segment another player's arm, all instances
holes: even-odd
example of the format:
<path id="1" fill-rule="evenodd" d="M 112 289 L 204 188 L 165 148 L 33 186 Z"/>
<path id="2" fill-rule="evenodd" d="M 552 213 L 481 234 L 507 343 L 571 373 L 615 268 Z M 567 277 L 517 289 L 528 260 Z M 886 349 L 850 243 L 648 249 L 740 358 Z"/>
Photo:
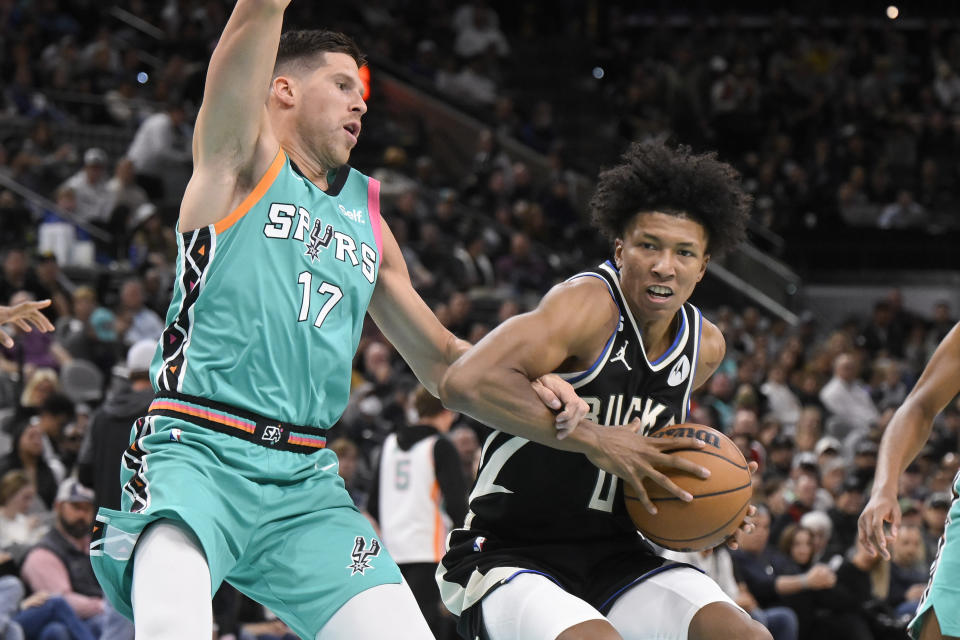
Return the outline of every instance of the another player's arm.
<path id="1" fill-rule="evenodd" d="M 593 278 L 582 278 L 555 286 L 534 311 L 511 318 L 495 329 L 450 367 L 440 386 L 440 396 L 446 406 L 469 415 L 502 431 L 559 449 L 584 453 L 598 467 L 623 478 L 642 490 L 642 478 L 649 477 L 683 499 L 691 497 L 652 466 L 673 466 L 703 475 L 708 473 L 701 466 L 661 453 L 662 449 L 692 442 L 688 439 L 650 438 L 636 435 L 629 428 L 605 427 L 584 419 L 565 441 L 555 439 L 552 414 L 537 398 L 527 381 L 560 368 L 566 361 L 591 362 L 619 323 L 619 312 L 602 282 Z M 644 491 L 641 500 L 653 511 Z"/>
<path id="2" fill-rule="evenodd" d="M 265 102 L 276 59 L 284 11 L 290 0 L 238 0 L 211 57 L 205 83 L 203 101 L 197 117 L 193 142 L 194 171 L 184 196 L 180 220 L 181 232 L 214 223 L 227 214 L 242 196 L 237 189 L 238 183 L 252 183 L 265 172 L 278 148 L 267 123 Z"/>
<path id="3" fill-rule="evenodd" d="M 438 386 L 449 365 L 457 359 L 470 348 L 470 344 L 458 338 L 443 326 L 413 287 L 401 250 L 386 222 L 381 219 L 382 238 L 383 242 L 380 268 L 375 289 L 368 310 L 370 315 L 388 340 L 392 343 L 426 389 L 434 395 L 438 395 Z"/>
<path id="4" fill-rule="evenodd" d="M 457 337 L 443 326 L 413 287 L 401 250 L 386 221 L 381 218 L 382 250 L 381 263 L 376 286 L 368 310 L 372 318 L 386 337 L 395 347 L 427 390 L 435 396 L 439 395 L 438 387 L 449 366 L 471 347 L 470 343 Z M 555 429 L 570 429 L 569 425 L 577 425 L 586 414 L 588 407 L 576 394 L 570 385 L 556 376 L 544 376 L 530 385 L 542 404 L 558 411 Z"/>
<path id="5" fill-rule="evenodd" d="M 705 383 L 721 364 L 725 355 L 725 340 L 720 330 L 710 321 L 704 318 L 702 324 L 700 350 L 697 362 L 693 388 L 697 389 Z"/>
<path id="6" fill-rule="evenodd" d="M 11 307 L 0 305 L 0 324 L 13 323 L 23 331 L 30 332 L 34 326 L 41 332 L 49 332 L 54 330 L 54 326 L 40 310 L 50 306 L 51 299 L 36 301 L 26 301 Z M 13 339 L 0 329 L 0 345 L 9 348 L 13 346 Z"/>
<path id="7" fill-rule="evenodd" d="M 923 447 L 930 435 L 934 418 L 960 391 L 960 324 L 957 324 L 945 337 L 935 351 L 915 386 L 893 416 L 882 437 L 871 496 L 859 520 L 859 540 L 871 554 L 881 553 L 885 558 L 889 558 L 883 522 L 891 522 L 891 536 L 896 537 L 901 515 L 897 500 L 898 479 Z"/>

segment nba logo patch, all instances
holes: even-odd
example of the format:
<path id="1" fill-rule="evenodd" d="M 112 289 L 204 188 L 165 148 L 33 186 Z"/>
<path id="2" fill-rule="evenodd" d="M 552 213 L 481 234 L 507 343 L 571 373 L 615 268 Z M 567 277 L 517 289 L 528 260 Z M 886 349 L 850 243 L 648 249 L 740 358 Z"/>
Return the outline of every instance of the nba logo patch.
<path id="1" fill-rule="evenodd" d="M 173 428 L 170 432 L 170 441 L 181 442 L 182 430 L 178 428 Z"/>
<path id="2" fill-rule="evenodd" d="M 473 550 L 476 552 L 483 552 L 483 547 L 486 541 L 486 537 L 480 536 L 475 539 L 473 546 Z"/>

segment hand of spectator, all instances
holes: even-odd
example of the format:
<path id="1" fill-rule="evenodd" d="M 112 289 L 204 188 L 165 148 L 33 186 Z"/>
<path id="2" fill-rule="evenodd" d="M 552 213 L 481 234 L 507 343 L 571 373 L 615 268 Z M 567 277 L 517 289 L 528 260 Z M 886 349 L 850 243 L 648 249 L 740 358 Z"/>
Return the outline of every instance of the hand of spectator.
<path id="1" fill-rule="evenodd" d="M 555 374 L 547 374 L 532 382 L 532 387 L 542 402 L 548 407 L 555 411 L 561 411 L 556 415 L 555 424 L 558 439 L 564 439 L 577 427 L 589 411 L 589 405 L 578 396 L 576 392 L 570 384 Z"/>
<path id="2" fill-rule="evenodd" d="M 54 331 L 54 326 L 39 310 L 51 305 L 51 299 L 23 302 L 12 307 L 0 305 L 0 325 L 11 322 L 23 331 L 28 332 L 32 331 L 31 325 L 43 332 Z M 12 338 L 0 329 L 0 344 L 8 348 L 12 347 L 14 343 Z"/>
<path id="3" fill-rule="evenodd" d="M 603 427 L 595 433 L 592 451 L 586 454 L 589 460 L 599 468 L 619 477 L 631 485 L 638 501 L 652 514 L 656 514 L 657 510 L 644 488 L 643 479 L 648 478 L 685 502 L 692 501 L 692 495 L 677 485 L 666 475 L 659 470 L 668 467 L 679 469 L 702 478 L 710 477 L 709 470 L 684 458 L 666 453 L 671 450 L 692 448 L 701 449 L 706 445 L 702 440 L 684 437 L 650 437 L 637 435 L 641 420 L 637 418 L 628 425 L 616 427 L 612 426 Z"/>
<path id="4" fill-rule="evenodd" d="M 10 562 L 13 558 L 11 554 L 5 551 L 0 551 L 0 565 Z"/>
<path id="5" fill-rule="evenodd" d="M 902 514 L 895 495 L 883 494 L 872 494 L 858 521 L 859 535 L 859 540 L 864 547 L 873 557 L 879 552 L 885 559 L 890 560 L 890 554 L 888 546 L 897 536 Z M 891 523 L 890 534 L 886 534 L 884 528 L 885 521 Z"/>
<path id="6" fill-rule="evenodd" d="M 727 546 L 731 549 L 737 549 L 739 546 L 739 537 L 742 535 L 752 533 L 755 528 L 753 517 L 757 514 L 757 509 L 754 505 L 750 505 L 746 513 L 743 521 L 739 527 L 726 541 Z M 750 461 L 748 466 L 751 476 L 758 470 L 758 463 L 755 461 Z"/>
<path id="7" fill-rule="evenodd" d="M 817 563 L 805 573 L 806 584 L 809 589 L 818 590 L 832 588 L 836 583 L 836 574 L 827 565 Z"/>
<path id="8" fill-rule="evenodd" d="M 32 594 L 23 600 L 20 605 L 21 609 L 24 610 L 42 605 L 50 598 L 50 594 L 44 591 L 39 591 Z"/>

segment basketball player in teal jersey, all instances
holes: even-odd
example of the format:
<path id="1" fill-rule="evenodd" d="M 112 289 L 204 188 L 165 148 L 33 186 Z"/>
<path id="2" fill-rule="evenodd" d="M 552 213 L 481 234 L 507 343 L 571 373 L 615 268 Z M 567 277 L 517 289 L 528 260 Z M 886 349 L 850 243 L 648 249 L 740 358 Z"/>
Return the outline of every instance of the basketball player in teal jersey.
<path id="1" fill-rule="evenodd" d="M 97 576 L 116 609 L 135 620 L 137 639 L 210 639 L 212 627 L 210 594 L 225 579 L 276 613 L 302 638 L 427 638 L 430 634 L 393 560 L 343 489 L 334 454 L 325 449 L 325 430 L 338 419 L 347 402 L 352 361 L 367 310 L 428 390 L 434 393 L 447 368 L 469 345 L 446 331 L 412 288 L 398 244 L 379 214 L 379 183 L 346 166 L 366 109 L 358 70 L 363 60 L 354 43 L 341 34 L 311 31 L 279 35 L 288 0 L 238 0 L 211 59 L 194 138 L 194 171 L 183 198 L 179 221 L 179 255 L 174 294 L 150 372 L 158 395 L 147 415 L 137 421 L 121 463 L 122 511 L 101 510 L 94 526 L 91 556 Z M 547 380 L 559 397 L 535 383 L 532 388 L 561 415 L 541 404 L 527 412 L 540 440 L 548 443 L 577 426 L 587 409 L 565 383 Z M 647 450 L 616 435 L 591 439 L 590 451 L 605 448 L 619 452 L 609 471 L 644 463 Z"/>
<path id="2" fill-rule="evenodd" d="M 960 325 L 956 325 L 945 337 L 935 351 L 914 388 L 893 416 L 882 438 L 871 496 L 859 519 L 859 536 L 866 549 L 874 555 L 879 553 L 889 560 L 888 539 L 896 539 L 902 515 L 898 502 L 898 481 L 908 465 L 920 452 L 930 435 L 934 418 L 960 393 Z M 911 637 L 920 640 L 960 639 L 960 505 L 956 499 L 960 490 L 960 474 L 954 479 L 953 498 L 936 556 L 930 568 L 930 580 L 908 630 Z M 885 522 L 892 526 L 888 535 L 884 530 Z"/>
<path id="3" fill-rule="evenodd" d="M 725 356 L 723 334 L 687 301 L 704 274 L 711 254 L 733 247 L 741 237 L 750 206 L 732 168 L 709 155 L 697 155 L 652 141 L 633 145 L 618 166 L 601 174 L 591 205 L 595 225 L 615 242 L 614 259 L 552 288 L 534 311 L 507 320 L 452 365 L 440 385 L 444 403 L 495 428 L 485 443 L 464 526 L 452 532 L 437 575 L 444 603 L 461 620 L 458 629 L 464 638 L 490 640 L 761 640 L 771 636 L 704 574 L 688 565 L 666 562 L 638 534 L 624 507 L 621 478 L 637 488 L 642 502 L 652 513 L 655 505 L 642 489 L 643 475 L 663 479 L 659 471 L 644 467 L 609 476 L 603 456 L 584 448 L 585 441 L 604 431 L 624 431 L 616 425 L 636 420 L 633 438 L 651 448 L 650 461 L 702 474 L 699 465 L 679 463 L 660 451 L 678 446 L 674 440 L 652 436 L 686 421 L 691 392 L 709 378 Z M 519 382 L 550 372 L 563 373 L 591 408 L 588 418 L 566 440 L 568 451 L 540 446 L 519 418 L 518 409 L 537 402 Z"/>

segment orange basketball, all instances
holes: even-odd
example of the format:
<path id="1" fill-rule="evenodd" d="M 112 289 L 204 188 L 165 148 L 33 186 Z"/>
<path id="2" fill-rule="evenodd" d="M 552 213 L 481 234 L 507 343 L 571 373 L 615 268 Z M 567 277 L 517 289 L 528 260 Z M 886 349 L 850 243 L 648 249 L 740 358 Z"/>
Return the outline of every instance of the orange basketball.
<path id="1" fill-rule="evenodd" d="M 687 448 L 665 450 L 664 453 L 679 456 L 709 469 L 711 476 L 704 479 L 674 468 L 659 469 L 677 485 L 691 494 L 694 499 L 690 502 L 684 502 L 648 478 L 644 480 L 644 487 L 659 513 L 651 515 L 636 496 L 632 486 L 624 484 L 625 505 L 635 525 L 651 541 L 663 547 L 679 551 L 692 551 L 715 547 L 722 542 L 740 526 L 748 509 L 752 495 L 751 475 L 746 460 L 737 446 L 721 432 L 706 426 L 694 424 L 681 424 L 661 431 L 651 437 L 695 437 L 707 443 L 703 449 Z"/>

